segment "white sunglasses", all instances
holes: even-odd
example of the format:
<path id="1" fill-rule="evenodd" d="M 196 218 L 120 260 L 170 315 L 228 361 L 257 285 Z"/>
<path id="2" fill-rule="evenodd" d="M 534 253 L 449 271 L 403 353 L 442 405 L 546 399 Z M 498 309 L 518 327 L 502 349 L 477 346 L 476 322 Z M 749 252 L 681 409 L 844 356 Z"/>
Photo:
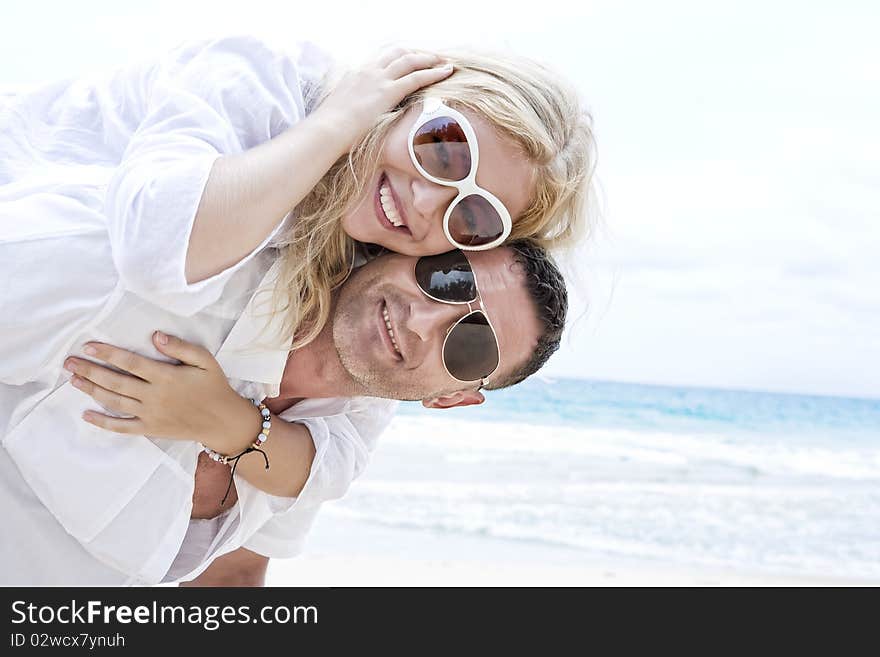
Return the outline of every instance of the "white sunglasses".
<path id="1" fill-rule="evenodd" d="M 444 233 L 452 245 L 463 250 L 487 250 L 501 245 L 511 232 L 512 224 L 509 212 L 498 198 L 476 184 L 476 178 L 479 156 L 476 134 L 468 120 L 459 112 L 447 106 L 439 98 L 428 98 L 423 101 L 422 112 L 411 129 L 408 142 L 409 152 L 414 165 L 423 177 L 436 184 L 456 188 L 459 192 L 446 210 L 443 222 Z"/>

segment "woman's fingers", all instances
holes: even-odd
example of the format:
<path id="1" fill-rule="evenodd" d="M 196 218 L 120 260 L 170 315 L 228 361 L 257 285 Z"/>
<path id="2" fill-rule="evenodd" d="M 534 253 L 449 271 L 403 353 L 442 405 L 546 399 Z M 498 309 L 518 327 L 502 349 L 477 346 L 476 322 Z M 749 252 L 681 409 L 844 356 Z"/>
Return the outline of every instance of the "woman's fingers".
<path id="1" fill-rule="evenodd" d="M 141 412 L 141 403 L 137 400 L 106 389 L 92 382 L 77 375 L 74 375 L 71 380 L 71 385 L 92 397 L 104 407 L 110 411 L 127 415 L 136 416 Z"/>
<path id="2" fill-rule="evenodd" d="M 212 354 L 205 348 L 179 338 L 157 331 L 153 335 L 153 340 L 156 347 L 160 352 L 185 364 L 194 366 L 204 369 L 208 369 L 215 365 L 216 361 Z"/>
<path id="3" fill-rule="evenodd" d="M 398 91 L 403 98 L 421 88 L 435 83 L 449 76 L 454 70 L 453 66 L 451 64 L 443 66 L 411 72 L 397 80 L 394 84 L 398 86 Z"/>
<path id="4" fill-rule="evenodd" d="M 112 432 L 128 434 L 145 435 L 145 428 L 143 422 L 137 418 L 120 418 L 109 416 L 93 411 L 86 411 L 83 415 L 84 420 L 94 425 Z"/>
<path id="5" fill-rule="evenodd" d="M 119 369 L 136 376 L 146 381 L 151 381 L 162 364 L 149 358 L 144 357 L 130 351 L 102 343 L 90 342 L 85 345 L 83 349 L 84 353 L 110 364 Z"/>
<path id="6" fill-rule="evenodd" d="M 413 50 L 401 47 L 392 47 L 394 48 L 389 48 L 380 53 L 379 57 L 377 58 L 376 63 L 380 68 L 385 68 L 398 59 L 410 53 L 414 52 Z"/>
<path id="7" fill-rule="evenodd" d="M 386 71 L 392 79 L 396 80 L 405 76 L 414 71 L 428 69 L 439 65 L 443 63 L 440 57 L 432 53 L 416 52 L 411 51 L 403 54 L 396 58 L 384 67 Z"/>
<path id="8" fill-rule="evenodd" d="M 106 389 L 138 400 L 142 398 L 143 386 L 147 384 L 140 378 L 118 372 L 94 362 L 70 356 L 65 363 L 65 369 L 85 379 Z"/>

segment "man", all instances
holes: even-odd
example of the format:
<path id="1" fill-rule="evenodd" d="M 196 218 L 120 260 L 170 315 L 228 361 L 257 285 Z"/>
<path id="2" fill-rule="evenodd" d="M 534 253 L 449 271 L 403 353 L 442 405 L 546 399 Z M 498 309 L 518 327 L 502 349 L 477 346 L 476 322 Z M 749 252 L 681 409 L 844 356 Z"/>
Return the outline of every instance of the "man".
<path id="1" fill-rule="evenodd" d="M 296 415 L 300 406 L 325 398 L 350 398 L 363 395 L 420 400 L 435 409 L 483 402 L 480 383 L 492 389 L 515 383 L 538 370 L 558 346 L 566 309 L 566 298 L 561 276 L 543 252 L 526 244 L 467 254 L 480 297 L 462 304 L 437 301 L 451 289 L 431 286 L 450 271 L 427 268 L 428 279 L 416 281 L 417 259 L 395 254 L 383 256 L 357 270 L 336 295 L 332 318 L 317 340 L 285 357 L 277 392 L 269 402 Z M 363 469 L 372 442 L 351 449 L 362 457 L 342 456 L 335 443 L 347 437 L 330 439 L 312 417 L 299 419 L 313 444 L 304 454 L 312 469 L 295 499 L 275 498 L 257 491 L 236 475 L 240 511 L 222 516 L 218 501 L 229 477 L 228 467 L 200 460 L 194 489 L 178 486 L 158 468 L 144 468 L 129 488 L 137 493 L 148 488 L 151 496 L 134 495 L 120 514 L 116 504 L 101 505 L 96 515 L 112 517 L 112 522 L 88 533 L 71 518 L 59 518 L 58 510 L 67 508 L 47 494 L 38 500 L 1 453 L 2 506 L 16 543 L 2 541 L 4 581 L 40 580 L 32 565 L 35 554 L 43 550 L 42 562 L 57 560 L 69 565 L 62 571 L 53 567 L 53 577 L 65 580 L 41 583 L 151 583 L 164 573 L 166 581 L 190 579 L 201 585 L 261 584 L 269 556 L 289 556 L 297 550 L 322 500 L 342 495 L 347 484 L 329 495 L 314 482 L 330 470 L 348 469 L 351 480 Z M 479 382 L 464 381 L 459 369 L 486 352 L 465 352 L 491 334 L 497 347 L 497 367 Z M 200 549 L 189 550 L 200 542 L 192 520 L 181 528 L 176 516 L 183 490 L 193 497 L 187 516 L 208 521 L 222 517 Z M 177 553 L 170 569 L 160 545 L 172 545 Z M 469 273 L 462 268 L 445 282 L 453 286 Z M 223 347 L 217 355 L 226 372 L 235 359 L 223 359 Z M 27 464 L 31 451 L 20 450 L 16 462 Z M 43 412 L 41 428 L 60 415 Z M 240 319 L 223 344 L 227 347 L 242 323 Z M 165 446 L 162 457 L 178 453 L 178 446 Z M 133 534 L 137 539 L 120 552 L 119 545 Z M 40 499 L 57 507 L 50 513 L 40 507 Z M 247 369 L 240 363 L 234 369 L 239 376 Z M 80 530 L 73 535 L 62 519 Z M 264 507 L 273 510 L 267 514 L 251 510 Z M 76 498 L 77 490 L 68 486 L 66 492 Z M 128 552 L 144 551 L 136 560 Z M 163 485 L 154 485 L 157 471 Z M 176 529 L 160 532 L 166 523 Z M 33 458 L 31 474 L 40 462 Z M 153 452 L 140 451 L 145 459 Z"/>

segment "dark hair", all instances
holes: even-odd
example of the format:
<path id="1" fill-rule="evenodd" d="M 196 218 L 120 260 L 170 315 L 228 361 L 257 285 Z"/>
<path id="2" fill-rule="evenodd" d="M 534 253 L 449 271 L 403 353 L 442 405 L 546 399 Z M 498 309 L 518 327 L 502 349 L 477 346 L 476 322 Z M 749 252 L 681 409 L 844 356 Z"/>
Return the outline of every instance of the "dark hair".
<path id="1" fill-rule="evenodd" d="M 492 381 L 485 387 L 490 390 L 513 386 L 538 371 L 555 351 L 559 348 L 568 308 L 568 297 L 564 278 L 551 256 L 541 247 L 531 240 L 521 239 L 504 244 L 513 250 L 515 261 L 521 265 L 529 294 L 533 301 L 537 317 L 543 328 L 537 344 L 530 358 L 498 382 Z"/>

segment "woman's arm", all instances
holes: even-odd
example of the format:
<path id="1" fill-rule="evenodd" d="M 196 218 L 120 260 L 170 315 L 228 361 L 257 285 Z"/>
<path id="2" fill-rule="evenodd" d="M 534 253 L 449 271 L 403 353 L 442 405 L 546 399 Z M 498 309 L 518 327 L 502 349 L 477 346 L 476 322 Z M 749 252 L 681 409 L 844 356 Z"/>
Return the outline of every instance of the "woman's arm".
<path id="1" fill-rule="evenodd" d="M 214 163 L 200 201 L 190 236 L 185 265 L 186 283 L 192 284 L 211 277 L 237 263 L 266 239 L 284 216 L 304 198 L 338 158 L 345 154 L 347 145 L 342 135 L 323 114 L 313 114 L 274 139 L 243 153 L 221 156 Z"/>

